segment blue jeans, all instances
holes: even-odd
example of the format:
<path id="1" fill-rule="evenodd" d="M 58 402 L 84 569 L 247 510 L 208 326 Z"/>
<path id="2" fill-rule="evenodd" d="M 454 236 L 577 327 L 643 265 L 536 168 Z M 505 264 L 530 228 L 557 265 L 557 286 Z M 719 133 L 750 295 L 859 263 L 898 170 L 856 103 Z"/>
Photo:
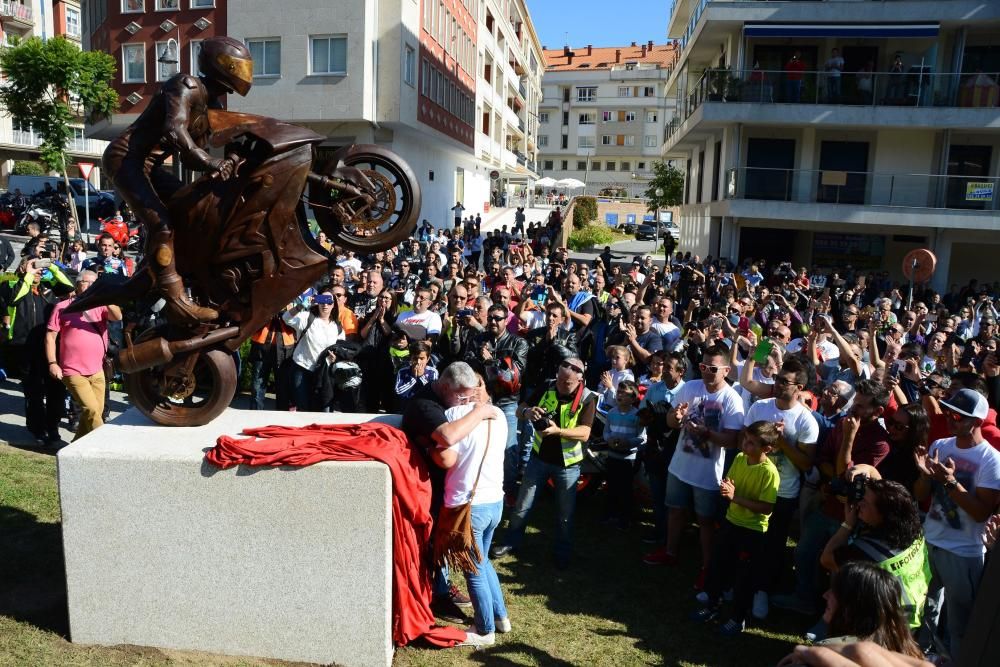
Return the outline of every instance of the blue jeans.
<path id="1" fill-rule="evenodd" d="M 503 489 L 505 494 L 516 492 L 519 463 L 517 430 L 518 420 L 515 414 L 518 406 L 516 401 L 499 406 L 506 418 L 507 428 L 507 440 L 505 445 L 504 466 Z"/>
<path id="2" fill-rule="evenodd" d="M 291 385 L 293 402 L 297 411 L 311 411 L 313 404 L 313 393 L 314 373 L 301 367 L 296 363 L 292 362 L 291 367 Z"/>
<path id="3" fill-rule="evenodd" d="M 517 421 L 519 429 L 517 443 L 518 461 L 518 475 L 523 477 L 523 473 L 531 457 L 534 437 L 534 429 L 530 421 L 522 420 Z"/>
<path id="4" fill-rule="evenodd" d="M 816 510 L 806 518 L 803 527 L 802 533 L 796 547 L 794 556 L 796 571 L 796 586 L 795 593 L 800 600 L 814 605 L 819 595 L 819 591 L 816 584 L 820 569 L 819 559 L 828 541 L 838 530 L 838 522 L 825 514 L 820 510 Z"/>
<path id="5" fill-rule="evenodd" d="M 480 634 L 489 634 L 495 632 L 495 620 L 508 618 L 508 614 L 496 572 L 489 558 L 489 551 L 495 530 L 500 524 L 503 504 L 501 500 L 491 504 L 472 505 L 471 518 L 473 538 L 482 556 L 478 564 L 478 574 L 465 574 L 470 597 L 473 604 L 475 625 Z"/>
<path id="6" fill-rule="evenodd" d="M 557 514 L 556 557 L 561 560 L 568 560 L 571 554 L 571 535 L 572 521 L 576 498 L 576 485 L 580 475 L 580 465 L 565 467 L 542 462 L 537 456 L 532 456 L 525 470 L 514 511 L 510 519 L 505 543 L 517 549 L 522 542 L 526 525 L 526 519 L 534 503 L 537 490 L 551 477 L 555 483 Z"/>
<path id="7" fill-rule="evenodd" d="M 946 648 L 949 655 L 956 661 L 960 655 L 960 648 L 972 611 L 978 587 L 984 568 L 984 557 L 963 557 L 933 545 L 928 545 L 928 551 L 932 576 L 927 596 L 927 605 L 923 623 L 923 635 L 929 640 L 934 640 L 939 633 L 940 614 L 946 606 L 947 634 Z"/>

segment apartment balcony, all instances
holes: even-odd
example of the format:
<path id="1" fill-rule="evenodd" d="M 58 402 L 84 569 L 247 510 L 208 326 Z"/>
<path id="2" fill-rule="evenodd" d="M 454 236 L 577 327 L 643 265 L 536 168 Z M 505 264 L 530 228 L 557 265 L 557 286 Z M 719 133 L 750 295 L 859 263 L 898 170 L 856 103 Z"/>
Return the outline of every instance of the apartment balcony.
<path id="1" fill-rule="evenodd" d="M 32 6 L 21 4 L 12 0 L 0 0 L 0 19 L 6 29 L 9 25 L 30 30 L 34 25 Z"/>
<path id="2" fill-rule="evenodd" d="M 40 146 L 42 142 L 42 138 L 37 134 L 30 130 L 22 130 L 14 129 L 11 133 L 11 143 L 19 146 L 34 147 Z"/>
<path id="3" fill-rule="evenodd" d="M 896 173 L 782 169 L 745 167 L 726 171 L 725 190 L 726 201 L 713 203 L 712 215 L 727 215 L 745 218 L 842 222 L 952 228 L 999 228 L 1000 224 L 996 211 L 1000 209 L 1000 178 L 991 177 Z"/>
<path id="4" fill-rule="evenodd" d="M 689 48 L 702 41 L 717 53 L 719 33 L 717 29 L 730 29 L 723 27 L 748 23 L 825 25 L 849 23 L 853 24 L 886 25 L 916 22 L 967 23 L 974 17 L 977 22 L 1000 19 L 1000 8 L 997 4 L 980 0 L 896 0 L 892 2 L 877 0 L 824 0 L 802 1 L 760 0 L 676 0 L 668 23 L 667 36 L 678 40 L 678 55 L 681 60 L 687 57 Z"/>
<path id="5" fill-rule="evenodd" d="M 1000 73 L 932 73 L 925 71 L 856 73 L 843 73 L 838 86 L 825 72 L 805 71 L 801 79 L 791 78 L 786 71 L 752 70 L 745 71 L 711 70 L 704 73 L 679 105 L 675 117 L 665 129 L 666 149 L 673 149 L 692 132 L 715 129 L 736 123 L 793 127 L 815 126 L 956 129 L 1000 131 Z"/>

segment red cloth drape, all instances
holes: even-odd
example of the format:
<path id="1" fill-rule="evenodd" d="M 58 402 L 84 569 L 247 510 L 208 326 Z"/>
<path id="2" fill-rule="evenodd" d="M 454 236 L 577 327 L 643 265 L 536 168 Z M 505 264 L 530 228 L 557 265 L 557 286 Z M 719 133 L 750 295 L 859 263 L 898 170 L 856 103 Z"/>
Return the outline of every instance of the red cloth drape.
<path id="1" fill-rule="evenodd" d="M 466 638 L 466 631 L 453 627 L 437 626 L 430 605 L 432 592 L 429 543 L 432 531 L 432 518 L 430 514 L 431 488 L 426 465 L 420 453 L 410 445 L 404 433 L 388 425 L 375 423 L 339 425 L 312 425 L 304 427 L 269 426 L 244 430 L 245 438 L 220 436 L 215 447 L 207 452 L 206 461 L 223 469 L 239 465 L 264 466 L 304 466 L 331 460 L 346 461 L 377 460 L 389 467 L 393 483 L 392 515 L 393 537 L 393 640 L 396 645 L 403 646 L 419 638 L 442 647 L 453 646 Z"/>

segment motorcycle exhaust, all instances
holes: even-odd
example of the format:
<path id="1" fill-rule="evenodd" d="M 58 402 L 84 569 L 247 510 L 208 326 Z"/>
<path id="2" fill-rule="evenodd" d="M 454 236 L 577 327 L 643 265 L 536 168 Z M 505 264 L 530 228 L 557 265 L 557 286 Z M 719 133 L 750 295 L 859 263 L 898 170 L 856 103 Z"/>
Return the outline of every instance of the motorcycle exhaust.
<path id="1" fill-rule="evenodd" d="M 135 345 L 129 345 L 118 353 L 118 361 L 120 369 L 125 373 L 134 373 L 171 362 L 176 355 L 189 353 L 235 337 L 239 334 L 239 327 L 227 327 L 193 338 L 171 342 L 162 337 L 158 337 Z"/>

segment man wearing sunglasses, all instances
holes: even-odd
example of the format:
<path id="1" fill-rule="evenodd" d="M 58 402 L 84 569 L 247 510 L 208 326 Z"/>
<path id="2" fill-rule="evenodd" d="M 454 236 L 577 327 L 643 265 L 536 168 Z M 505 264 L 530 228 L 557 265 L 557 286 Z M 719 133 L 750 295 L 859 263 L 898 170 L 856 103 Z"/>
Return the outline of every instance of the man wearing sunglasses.
<path id="1" fill-rule="evenodd" d="M 918 447 L 914 456 L 921 474 L 914 488 L 919 501 L 930 499 L 930 507 L 923 527 L 930 557 L 932 579 L 928 595 L 927 630 L 933 635 L 939 628 L 942 591 L 946 607 L 948 653 L 957 660 L 983 570 L 985 549 L 982 539 L 985 523 L 1000 505 L 1000 453 L 988 444 L 982 434 L 981 427 L 989 412 L 988 400 L 976 391 L 964 387 L 940 404 L 948 419 L 953 437 L 936 440 L 928 448 Z"/>
<path id="2" fill-rule="evenodd" d="M 518 471 L 527 463 L 528 451 L 517 452 L 517 419 L 516 415 L 521 385 L 520 379 L 527 363 L 528 345 L 523 338 L 507 331 L 508 309 L 505 305 L 495 304 L 489 307 L 485 330 L 476 337 L 466 354 L 465 361 L 485 378 L 487 390 L 495 405 L 503 411 L 507 421 L 507 438 L 504 462 L 504 474 L 503 487 L 509 505 L 513 504 L 516 495 Z"/>
<path id="3" fill-rule="evenodd" d="M 676 556 L 688 509 L 693 507 L 699 526 L 702 560 L 701 572 L 695 587 L 701 588 L 710 558 L 724 465 L 724 449 L 736 447 L 738 435 L 743 425 L 745 411 L 741 396 L 725 381 L 729 371 L 729 349 L 723 344 L 712 344 L 705 350 L 700 365 L 700 378 L 686 382 L 676 396 L 672 410 L 666 415 L 669 428 L 683 429 L 668 470 L 666 504 L 669 509 L 667 543 L 664 548 L 645 556 L 644 563 L 651 565 L 676 565 Z"/>
<path id="4" fill-rule="evenodd" d="M 527 517 L 533 505 L 538 488 L 550 479 L 554 481 L 557 506 L 557 525 L 555 555 L 555 563 L 558 570 L 569 567 L 572 549 L 571 536 L 572 521 L 576 498 L 576 487 L 580 474 L 580 464 L 584 458 L 583 445 L 590 437 L 591 427 L 596 412 L 597 394 L 587 389 L 584 384 L 585 365 L 577 356 L 571 356 L 560 362 L 555 380 L 532 394 L 518 406 L 517 417 L 536 425 L 532 451 L 503 543 L 491 548 L 491 556 L 500 557 L 519 548 L 523 539 Z"/>

